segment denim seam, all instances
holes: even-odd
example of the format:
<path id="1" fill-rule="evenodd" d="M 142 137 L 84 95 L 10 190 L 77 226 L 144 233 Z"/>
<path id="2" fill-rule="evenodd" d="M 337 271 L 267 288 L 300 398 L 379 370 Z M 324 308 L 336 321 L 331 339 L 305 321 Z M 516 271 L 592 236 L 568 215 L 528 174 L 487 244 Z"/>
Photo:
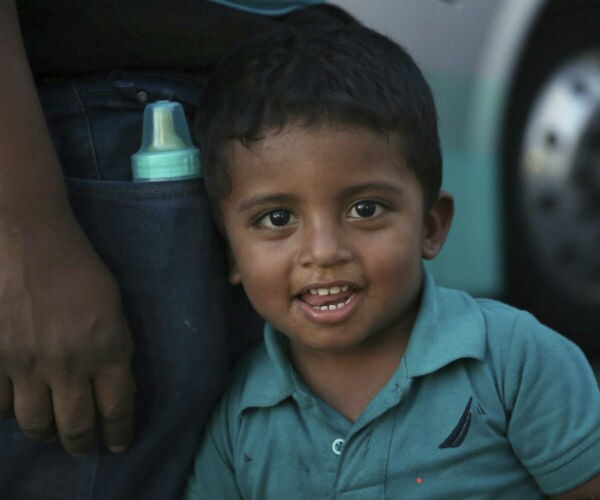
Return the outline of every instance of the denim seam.
<path id="1" fill-rule="evenodd" d="M 80 95 L 79 89 L 75 81 L 71 79 L 71 84 L 74 90 L 75 95 L 80 107 L 82 113 L 85 119 L 86 124 L 86 128 L 88 135 L 89 143 L 91 147 L 91 152 L 93 164 L 95 169 L 97 178 L 102 179 L 100 172 L 96 150 L 92 132 L 90 125 L 90 121 L 89 116 Z"/>
<path id="2" fill-rule="evenodd" d="M 98 473 L 98 468 L 99 458 L 98 453 L 94 453 L 94 459 L 93 476 L 91 479 L 89 486 L 87 497 L 89 500 L 93 500 L 95 496 L 94 492 L 96 488 Z"/>
<path id="3" fill-rule="evenodd" d="M 137 191 L 133 189 L 119 188 L 113 188 L 99 189 L 91 187 L 80 186 L 67 182 L 69 196 L 84 196 L 93 199 L 156 199 L 194 197 L 204 194 L 204 192 L 201 186 L 193 186 L 185 187 L 156 189 Z"/>
<path id="4" fill-rule="evenodd" d="M 142 201 L 155 200 L 161 200 L 194 198 L 194 193 L 182 193 L 160 194 L 129 195 L 122 193 L 103 193 L 95 195 L 82 197 L 85 199 L 92 201 L 128 201 L 126 200 L 133 201 L 138 200 Z M 72 196 L 83 195 L 83 191 L 78 193 L 71 193 Z"/>

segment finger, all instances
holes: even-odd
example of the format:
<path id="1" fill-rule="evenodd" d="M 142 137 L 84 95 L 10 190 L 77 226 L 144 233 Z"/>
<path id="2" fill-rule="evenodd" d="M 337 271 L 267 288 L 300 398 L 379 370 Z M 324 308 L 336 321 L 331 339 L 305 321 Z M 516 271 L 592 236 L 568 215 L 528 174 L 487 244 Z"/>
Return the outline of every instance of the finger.
<path id="1" fill-rule="evenodd" d="M 56 431 L 50 391 L 45 384 L 27 381 L 28 382 L 13 381 L 13 389 L 14 411 L 17 421 L 22 431 L 29 437 L 36 440 L 48 440 L 52 438 L 56 435 Z"/>
<path id="2" fill-rule="evenodd" d="M 0 377 L 0 418 L 14 418 L 13 399 L 13 390 L 12 383 L 9 378 L 4 377 Z"/>
<path id="3" fill-rule="evenodd" d="M 135 400 L 135 386 L 129 364 L 125 362 L 110 367 L 99 373 L 94 380 L 94 389 L 98 411 L 100 417 L 105 442 L 110 451 L 117 453 L 125 451 L 131 442 L 133 434 L 133 424 Z"/>
<path id="4" fill-rule="evenodd" d="M 92 386 L 88 379 L 66 379 L 52 384 L 54 412 L 57 430 L 64 448 L 73 455 L 81 455 L 90 451 L 94 447 L 95 429 L 95 410 Z"/>

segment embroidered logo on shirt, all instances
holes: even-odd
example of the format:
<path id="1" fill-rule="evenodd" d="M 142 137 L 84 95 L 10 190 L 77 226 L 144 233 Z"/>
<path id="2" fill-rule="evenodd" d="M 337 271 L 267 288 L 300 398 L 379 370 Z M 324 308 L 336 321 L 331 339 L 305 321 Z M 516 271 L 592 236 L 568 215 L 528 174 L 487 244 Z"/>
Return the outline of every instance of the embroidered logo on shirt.
<path id="1" fill-rule="evenodd" d="M 440 449 L 449 448 L 457 448 L 462 444 L 469 430 L 472 418 L 471 406 L 474 398 L 470 397 L 462 414 L 456 426 L 447 437 L 439 446 Z M 478 403 L 476 409 L 479 414 L 485 414 L 484 409 Z"/>

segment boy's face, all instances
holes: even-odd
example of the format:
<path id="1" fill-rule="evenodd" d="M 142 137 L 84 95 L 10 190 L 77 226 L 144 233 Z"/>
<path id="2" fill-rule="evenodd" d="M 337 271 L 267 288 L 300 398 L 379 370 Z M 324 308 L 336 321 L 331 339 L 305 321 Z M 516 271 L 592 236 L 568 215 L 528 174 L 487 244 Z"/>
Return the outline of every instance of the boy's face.
<path id="1" fill-rule="evenodd" d="M 398 138 L 392 135 L 388 138 L 363 128 L 320 125 L 316 127 L 287 127 L 280 133 L 270 135 L 248 149 L 236 142 L 231 146 L 229 168 L 233 189 L 221 202 L 223 221 L 232 256 L 231 282 L 242 283 L 251 302 L 260 315 L 288 337 L 294 352 L 360 353 L 361 349 L 409 334 L 416 312 L 422 281 L 421 258 L 434 258 L 441 247 L 452 216 L 452 199 L 442 194 L 442 220 L 436 212 L 440 199 L 430 213 L 424 214 L 422 190 L 413 172 L 404 166 Z"/>

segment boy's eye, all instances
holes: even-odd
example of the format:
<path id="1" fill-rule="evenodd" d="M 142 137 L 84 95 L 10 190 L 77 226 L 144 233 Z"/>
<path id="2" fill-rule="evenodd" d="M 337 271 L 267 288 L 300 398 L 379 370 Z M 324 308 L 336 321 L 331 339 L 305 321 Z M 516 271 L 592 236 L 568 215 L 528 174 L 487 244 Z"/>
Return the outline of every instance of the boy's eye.
<path id="1" fill-rule="evenodd" d="M 362 200 L 355 203 L 350 209 L 348 213 L 349 217 L 354 218 L 368 218 L 380 215 L 383 210 L 381 204 L 371 200 Z"/>
<path id="2" fill-rule="evenodd" d="M 290 212 L 283 210 L 278 209 L 268 213 L 259 220 L 259 224 L 266 227 L 282 227 L 294 222 L 295 222 L 295 218 Z"/>

